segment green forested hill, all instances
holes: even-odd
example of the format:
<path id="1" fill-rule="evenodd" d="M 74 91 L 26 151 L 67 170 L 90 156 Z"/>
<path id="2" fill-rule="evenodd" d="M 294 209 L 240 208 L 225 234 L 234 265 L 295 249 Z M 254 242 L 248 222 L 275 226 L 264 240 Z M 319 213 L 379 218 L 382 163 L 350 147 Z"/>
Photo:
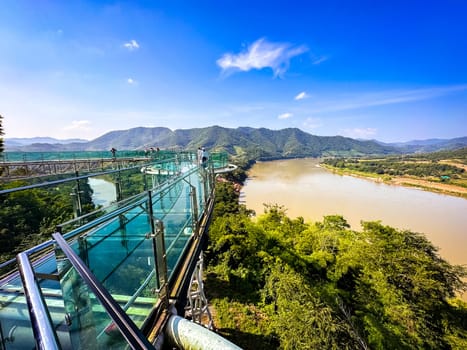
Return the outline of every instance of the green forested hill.
<path id="1" fill-rule="evenodd" d="M 234 129 L 212 126 L 213 127 L 170 131 L 169 129 L 155 128 L 164 131 L 155 136 L 152 128 L 144 128 L 132 129 L 122 133 L 127 133 L 134 130 L 132 140 L 138 139 L 143 142 L 139 146 L 132 144 L 135 148 L 149 147 L 195 149 L 200 146 L 213 150 L 224 150 L 233 155 L 241 154 L 246 152 L 258 158 L 298 157 L 305 156 L 318 156 L 335 154 L 344 155 L 375 154 L 381 154 L 394 153 L 396 149 L 380 145 L 372 141 L 359 141 L 339 136 L 329 137 L 315 136 L 304 132 L 296 128 L 291 128 L 279 130 L 272 130 L 264 128 L 255 128 L 243 127 Z M 119 136 L 122 143 L 112 146 L 123 149 L 130 143 Z M 90 142 L 91 147 L 102 138 Z M 113 136 L 117 136 L 123 132 L 113 132 Z M 146 135 L 153 135 L 152 139 Z M 108 144 L 107 148 L 113 145 Z"/>
<path id="2" fill-rule="evenodd" d="M 234 129 L 212 126 L 204 128 L 172 130 L 160 127 L 152 128 L 139 127 L 127 130 L 110 132 L 94 140 L 85 143 L 57 144 L 53 145 L 54 150 L 73 150 L 80 151 L 107 150 L 114 147 L 120 150 L 143 149 L 150 147 L 158 147 L 162 149 L 172 148 L 193 150 L 200 146 L 204 146 L 211 150 L 224 150 L 233 155 L 241 155 L 247 153 L 255 158 L 261 158 L 266 159 L 271 158 L 338 155 L 352 156 L 361 155 L 398 153 L 395 148 L 379 144 L 373 141 L 360 141 L 340 136 L 331 136 L 327 137 L 311 135 L 297 128 L 290 128 L 279 130 L 272 130 L 264 128 L 258 128 L 242 127 Z M 9 149 L 9 151 L 41 151 L 50 150 L 51 145 L 45 144 L 34 144 L 28 146 L 24 146 L 19 149 Z"/>

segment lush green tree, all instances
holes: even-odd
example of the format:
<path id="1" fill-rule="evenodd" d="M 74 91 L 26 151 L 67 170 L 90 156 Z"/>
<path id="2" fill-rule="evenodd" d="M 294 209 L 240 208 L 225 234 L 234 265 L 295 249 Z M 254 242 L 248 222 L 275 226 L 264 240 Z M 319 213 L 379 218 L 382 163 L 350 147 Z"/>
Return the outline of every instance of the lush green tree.
<path id="1" fill-rule="evenodd" d="M 18 192 L 7 195 L 0 196 L 0 245 L 1 253 L 8 253 L 17 250 L 24 237 L 27 237 L 34 233 L 38 233 L 37 229 L 40 227 L 41 219 L 43 216 L 43 211 L 46 205 L 37 190 L 27 191 L 29 192 Z"/>
<path id="2" fill-rule="evenodd" d="M 221 182 L 216 185 L 215 193 L 216 199 L 216 206 L 214 207 L 213 218 L 220 217 L 227 214 L 235 214 L 240 212 L 241 208 L 238 204 L 239 196 L 235 190 L 231 183 Z"/>
<path id="3" fill-rule="evenodd" d="M 0 195 L 0 253 L 3 260 L 10 258 L 20 251 L 31 247 L 49 239 L 54 231 L 57 225 L 73 218 L 73 206 L 71 193 L 73 193 L 77 183 L 67 183 L 59 187 L 38 188 L 14 192 Z M 94 206 L 92 199 L 92 190 L 87 181 L 80 179 L 80 196 L 83 214 L 93 210 Z M 20 187 L 27 185 L 25 181 L 14 181 L 2 186 L 1 189 L 8 189 Z"/>
<path id="4" fill-rule="evenodd" d="M 355 235 L 353 241 L 343 243 L 336 257 L 335 265 L 329 268 L 330 276 L 341 286 L 347 286 L 346 293 L 341 293 L 348 307 L 352 308 L 364 330 L 370 347 L 383 349 L 392 348 L 404 349 L 421 348 L 428 349 L 449 348 L 441 314 L 452 314 L 453 310 L 449 303 L 449 299 L 455 296 L 455 292 L 466 287 L 461 279 L 465 274 L 465 269 L 451 265 L 439 257 L 435 248 L 425 237 L 419 234 L 382 225 L 378 222 L 363 223 L 363 231 Z"/>
<path id="5" fill-rule="evenodd" d="M 262 293 L 265 309 L 271 320 L 270 324 L 272 329 L 277 335 L 282 349 L 352 349 L 356 347 L 349 331 L 349 326 L 336 315 L 335 311 L 322 300 L 317 292 L 303 276 L 286 265 L 277 264 L 272 267 L 265 283 Z"/>
<path id="6" fill-rule="evenodd" d="M 215 267 L 215 272 L 223 279 L 234 284 L 246 292 L 257 291 L 263 276 L 261 272 L 263 267 L 262 262 L 261 247 L 264 236 L 259 228 L 252 223 L 248 216 L 242 215 L 225 215 L 227 216 L 217 218 L 211 225 L 210 230 L 210 239 L 212 243 L 209 247 L 208 252 L 208 259 Z"/>
<path id="7" fill-rule="evenodd" d="M 224 282 L 223 286 L 227 291 L 221 304 L 230 303 L 230 307 L 221 309 L 231 315 L 220 315 L 220 319 L 243 317 L 242 322 L 235 324 L 239 332 L 265 335 L 256 341 L 265 341 L 248 348 L 272 348 L 270 339 L 276 339 L 280 348 L 289 349 L 463 349 L 467 344 L 467 305 L 455 297 L 456 293 L 467 288 L 463 280 L 466 276 L 466 268 L 451 265 L 440 257 L 435 247 L 421 234 L 389 227 L 377 222 L 363 222 L 361 231 L 353 231 L 341 215 L 326 216 L 318 223 L 305 223 L 303 218 L 292 219 L 287 216 L 285 208 L 277 205 L 266 205 L 264 214 L 254 220 L 234 209 L 238 203 L 233 196 L 224 195 L 217 197 L 229 201 L 218 209 L 216 218 L 210 227 L 209 272 Z M 246 314 L 244 310 L 255 310 Z"/>

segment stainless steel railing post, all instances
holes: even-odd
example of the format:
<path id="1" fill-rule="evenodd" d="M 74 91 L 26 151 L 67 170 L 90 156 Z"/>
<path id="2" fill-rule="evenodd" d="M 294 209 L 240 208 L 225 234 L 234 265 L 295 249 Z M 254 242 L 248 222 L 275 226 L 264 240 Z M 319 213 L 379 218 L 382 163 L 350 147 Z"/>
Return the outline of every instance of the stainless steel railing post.
<path id="1" fill-rule="evenodd" d="M 42 294 L 27 254 L 23 252 L 17 255 L 17 261 L 27 303 L 32 325 L 33 333 L 37 343 L 37 347 L 42 350 L 52 350 L 61 348 L 56 334 L 54 330 L 52 321 Z"/>

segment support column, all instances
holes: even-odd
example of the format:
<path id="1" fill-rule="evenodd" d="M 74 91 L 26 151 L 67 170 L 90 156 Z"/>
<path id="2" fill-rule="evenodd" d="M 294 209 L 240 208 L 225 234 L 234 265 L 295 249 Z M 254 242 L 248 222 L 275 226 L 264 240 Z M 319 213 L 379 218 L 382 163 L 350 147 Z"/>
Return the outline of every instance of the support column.
<path id="1" fill-rule="evenodd" d="M 185 317 L 192 320 L 194 322 L 204 326 L 212 331 L 213 327 L 213 321 L 212 316 L 208 307 L 208 301 L 204 293 L 203 274 L 203 252 L 201 252 L 190 282 L 190 286 L 187 294 L 188 304 L 186 308 Z"/>
<path id="2" fill-rule="evenodd" d="M 195 235 L 198 235 L 198 226 L 199 220 L 198 215 L 198 207 L 196 189 L 194 186 L 190 185 L 190 189 L 191 207 L 192 213 L 191 211 L 192 217 L 192 228 Z"/>
<path id="3" fill-rule="evenodd" d="M 148 207 L 150 223 L 152 232 L 151 234 L 155 266 L 156 279 L 158 284 L 156 288 L 159 295 L 159 299 L 161 300 L 162 310 L 167 310 L 169 305 L 168 292 L 168 279 L 165 244 L 164 235 L 164 226 L 162 221 L 154 219 L 152 203 L 152 192 L 148 190 Z"/>

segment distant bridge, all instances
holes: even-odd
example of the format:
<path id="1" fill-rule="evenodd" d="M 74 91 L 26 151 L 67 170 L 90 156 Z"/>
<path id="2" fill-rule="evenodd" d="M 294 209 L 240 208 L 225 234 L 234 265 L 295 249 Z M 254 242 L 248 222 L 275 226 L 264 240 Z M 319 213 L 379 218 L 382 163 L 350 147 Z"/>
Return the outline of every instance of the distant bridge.
<path id="1" fill-rule="evenodd" d="M 0 191 L 0 196 L 8 196 L 15 192 L 38 188 L 56 187 L 66 183 L 78 183 L 85 178 L 115 176 L 116 191 L 120 193 L 120 198 L 107 206 L 59 225 L 51 240 L 21 252 L 16 258 L 0 264 L 0 323 L 1 349 L 159 349 L 164 341 L 179 348 L 206 349 L 239 349 L 236 346 L 204 327 L 179 317 L 176 313 L 183 315 L 186 307 L 190 318 L 199 322 L 203 315 L 209 315 L 202 285 L 200 254 L 204 244 L 214 202 L 215 174 L 234 169 L 227 162 L 227 154 L 213 154 L 206 167 L 198 165 L 195 153 L 172 153 L 171 157 L 138 167 L 112 170 Z M 124 179 L 139 180 L 145 190 L 134 193 L 123 187 L 131 184 Z M 79 203 L 80 191 L 72 194 L 75 209 Z"/>

